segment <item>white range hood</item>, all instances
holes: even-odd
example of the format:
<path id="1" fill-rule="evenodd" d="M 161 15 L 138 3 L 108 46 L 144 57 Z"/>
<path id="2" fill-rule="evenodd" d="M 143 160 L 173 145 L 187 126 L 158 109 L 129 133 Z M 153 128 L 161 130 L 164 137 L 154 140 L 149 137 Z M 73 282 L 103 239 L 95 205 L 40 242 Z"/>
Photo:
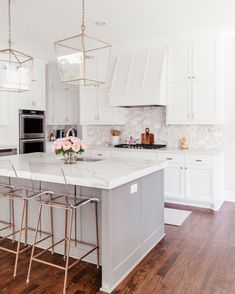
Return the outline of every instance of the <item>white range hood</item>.
<path id="1" fill-rule="evenodd" d="M 109 96 L 110 96 L 110 106 L 128 107 L 147 106 L 166 106 L 166 53 L 164 49 L 157 46 L 156 48 L 126 49 L 121 50 L 116 54 L 115 63 Z"/>

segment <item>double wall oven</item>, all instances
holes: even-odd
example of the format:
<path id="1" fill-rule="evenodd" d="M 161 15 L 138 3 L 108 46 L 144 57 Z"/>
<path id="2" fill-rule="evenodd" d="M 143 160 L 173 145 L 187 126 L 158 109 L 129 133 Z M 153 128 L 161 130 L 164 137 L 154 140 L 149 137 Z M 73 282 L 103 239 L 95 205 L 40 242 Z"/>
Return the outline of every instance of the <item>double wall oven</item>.
<path id="1" fill-rule="evenodd" d="M 45 115 L 44 111 L 24 110 L 20 110 L 19 115 L 19 132 L 20 130 L 19 139 L 19 150 L 20 154 L 28 153 L 41 152 L 45 152 L 45 144 L 46 140 L 45 127 Z"/>

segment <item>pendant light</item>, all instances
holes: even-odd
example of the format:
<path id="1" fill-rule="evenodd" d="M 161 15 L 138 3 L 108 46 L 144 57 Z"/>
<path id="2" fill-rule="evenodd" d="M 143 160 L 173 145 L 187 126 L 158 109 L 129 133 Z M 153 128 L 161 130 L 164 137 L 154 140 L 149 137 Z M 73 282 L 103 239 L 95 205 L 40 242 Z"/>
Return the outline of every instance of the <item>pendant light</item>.
<path id="1" fill-rule="evenodd" d="M 8 46 L 10 46 L 6 49 L 0 49 L 0 91 L 15 92 L 24 92 L 29 90 L 29 86 L 31 78 L 33 59 L 32 57 L 16 50 L 12 49 L 12 44 L 11 21 L 11 0 L 8 0 Z"/>
<path id="2" fill-rule="evenodd" d="M 82 0 L 82 15 L 81 34 L 71 37 L 55 42 L 55 48 L 59 70 L 62 82 L 78 85 L 87 86 L 101 84 L 105 84 L 111 49 L 111 45 L 107 43 L 96 38 L 90 36 L 86 34 L 85 29 L 85 4 L 84 0 Z"/>

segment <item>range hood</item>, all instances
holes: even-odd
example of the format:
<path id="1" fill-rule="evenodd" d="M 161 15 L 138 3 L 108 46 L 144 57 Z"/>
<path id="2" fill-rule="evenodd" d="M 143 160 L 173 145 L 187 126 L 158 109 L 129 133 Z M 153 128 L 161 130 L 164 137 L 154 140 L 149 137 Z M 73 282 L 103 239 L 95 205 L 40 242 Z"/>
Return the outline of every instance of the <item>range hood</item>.
<path id="1" fill-rule="evenodd" d="M 109 94 L 110 98 L 110 106 L 123 107 L 135 107 L 154 106 L 159 107 L 166 106 L 166 51 L 162 48 L 152 48 L 150 49 L 136 49 L 119 51 L 116 56 L 110 92 Z"/>

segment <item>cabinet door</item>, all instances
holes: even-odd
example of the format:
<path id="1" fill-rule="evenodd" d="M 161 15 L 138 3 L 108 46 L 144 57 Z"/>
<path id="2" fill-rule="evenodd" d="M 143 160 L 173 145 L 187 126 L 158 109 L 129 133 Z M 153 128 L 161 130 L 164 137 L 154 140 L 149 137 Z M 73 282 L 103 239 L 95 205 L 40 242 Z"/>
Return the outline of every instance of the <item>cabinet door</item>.
<path id="1" fill-rule="evenodd" d="M 192 97 L 192 118 L 195 123 L 212 123 L 216 120 L 217 108 L 218 107 L 217 102 L 216 72 L 217 56 L 217 45 L 216 40 L 212 39 L 198 41 L 193 43 L 193 74 L 192 78 L 193 82 Z"/>
<path id="2" fill-rule="evenodd" d="M 185 199 L 199 201 L 212 201 L 213 199 L 213 167 L 207 166 L 198 166 L 188 165 L 185 170 Z"/>
<path id="3" fill-rule="evenodd" d="M 77 92 L 73 92 L 67 89 L 65 91 L 65 96 L 66 102 L 65 100 L 66 108 L 66 116 L 65 118 L 66 124 L 71 125 L 76 125 L 78 122 L 78 94 Z"/>
<path id="4" fill-rule="evenodd" d="M 87 89 L 81 88 L 80 91 L 80 105 L 79 109 L 80 113 L 79 112 L 80 120 L 80 124 L 93 124 L 98 121 L 99 121 L 99 117 L 97 101 L 96 92 L 93 88 Z"/>
<path id="5" fill-rule="evenodd" d="M 201 40 L 193 43 L 193 66 L 192 75 L 193 79 L 197 80 L 198 81 L 209 81 L 214 80 L 216 79 L 216 75 L 217 45 L 216 40 L 212 39 L 207 39 L 205 40 Z"/>
<path id="6" fill-rule="evenodd" d="M 191 79 L 192 73 L 192 47 L 191 43 L 186 43 L 184 44 L 178 44 L 168 47 L 168 83 L 175 83 L 189 81 L 187 80 Z"/>
<path id="7" fill-rule="evenodd" d="M 186 81 L 188 82 L 176 83 L 172 83 L 168 85 L 168 91 L 167 114 L 167 124 L 188 123 L 191 121 L 191 88 L 192 90 L 191 82 Z"/>
<path id="8" fill-rule="evenodd" d="M 125 124 L 125 110 L 112 107 L 109 104 L 109 97 L 108 95 L 109 89 L 105 88 L 92 88 L 88 89 L 80 89 L 80 124 L 89 124 L 98 125 L 107 124 L 105 125 L 112 124 Z"/>
<path id="9" fill-rule="evenodd" d="M 191 84 L 192 58 L 192 47 L 190 43 L 186 43 L 184 44 L 178 44 L 168 47 L 168 83 L 167 119 L 167 124 L 174 123 L 189 123 L 191 118 L 191 96 L 192 88 Z"/>
<path id="10" fill-rule="evenodd" d="M 195 123 L 200 123 L 202 124 L 211 123 L 215 122 L 217 113 L 217 96 L 216 85 L 215 81 L 199 81 L 195 80 L 193 83 L 192 90 L 192 118 Z"/>
<path id="11" fill-rule="evenodd" d="M 53 117 L 53 124 L 60 125 L 60 124 L 64 125 L 66 122 L 66 105 L 65 92 L 61 90 L 57 90 L 53 89 L 53 101 L 52 105 Z"/>
<path id="12" fill-rule="evenodd" d="M 180 199 L 184 199 L 184 168 L 182 164 L 177 164 L 173 163 L 175 164 L 171 164 L 165 169 L 164 176 L 164 182 L 165 198 Z"/>
<path id="13" fill-rule="evenodd" d="M 105 88 L 100 88 L 99 90 L 97 103 L 98 107 L 99 120 L 104 124 L 113 124 L 111 123 L 120 124 L 124 124 L 125 122 L 125 111 L 126 110 L 115 107 L 110 106 L 109 102 L 109 98 L 108 93 L 109 93 L 109 89 Z"/>

